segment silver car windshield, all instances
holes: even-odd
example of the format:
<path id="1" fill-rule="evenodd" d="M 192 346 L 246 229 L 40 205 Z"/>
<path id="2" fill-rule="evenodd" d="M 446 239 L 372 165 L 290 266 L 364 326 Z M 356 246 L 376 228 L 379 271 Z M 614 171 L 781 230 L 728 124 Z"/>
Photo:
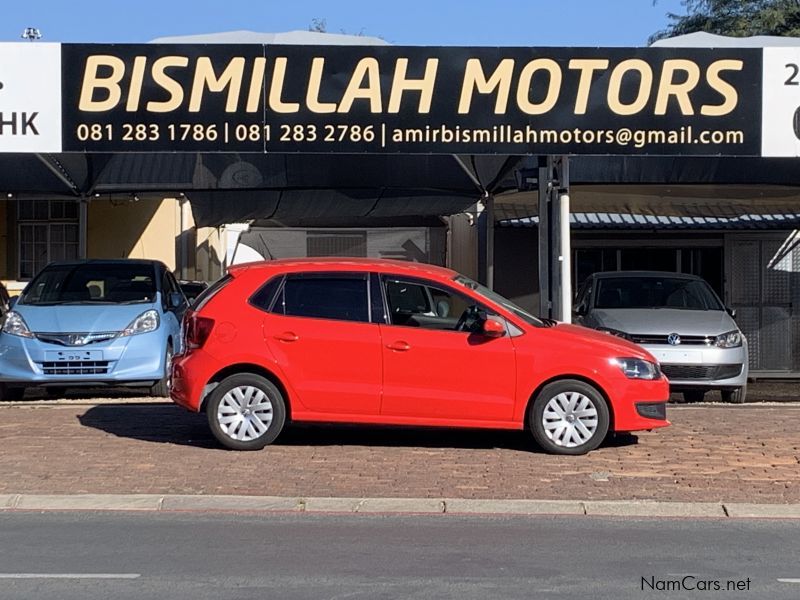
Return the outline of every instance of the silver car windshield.
<path id="1" fill-rule="evenodd" d="M 536 327 L 548 327 L 547 323 L 531 314 L 496 292 L 462 275 L 458 275 L 452 279 L 457 283 L 474 291 L 496 304 L 501 306 L 529 324 Z"/>
<path id="2" fill-rule="evenodd" d="M 600 309 L 638 309 L 664 308 L 687 310 L 710 310 L 721 311 L 725 309 L 707 282 L 693 279 L 648 276 L 646 277 L 615 277 L 598 279 L 594 307 Z"/>

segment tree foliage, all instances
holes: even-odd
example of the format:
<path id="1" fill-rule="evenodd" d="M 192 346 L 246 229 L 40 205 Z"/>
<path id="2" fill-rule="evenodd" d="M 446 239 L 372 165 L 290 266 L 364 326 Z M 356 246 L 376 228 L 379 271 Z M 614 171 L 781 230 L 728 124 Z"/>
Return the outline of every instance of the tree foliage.
<path id="1" fill-rule="evenodd" d="M 739 37 L 758 35 L 791 36 L 800 36 L 800 0 L 682 0 L 682 4 L 686 10 L 686 15 L 667 13 L 670 23 L 667 28 L 652 35 L 649 41 L 651 43 L 656 40 L 696 32 L 702 32 Z"/>

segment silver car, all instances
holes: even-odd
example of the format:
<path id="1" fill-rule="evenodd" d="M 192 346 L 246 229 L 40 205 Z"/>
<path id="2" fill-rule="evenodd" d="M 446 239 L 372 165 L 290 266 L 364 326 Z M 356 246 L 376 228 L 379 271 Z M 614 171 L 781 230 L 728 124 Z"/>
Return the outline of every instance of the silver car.
<path id="1" fill-rule="evenodd" d="M 727 309 L 707 282 L 697 276 L 675 273 L 639 271 L 598 272 L 589 277 L 579 289 L 575 307 L 575 320 L 580 324 L 626 338 L 644 347 L 657 358 L 674 391 L 681 391 L 687 401 L 701 401 L 706 391 L 720 389 L 723 401 L 738 403 L 745 401 L 748 372 L 748 354 L 747 341 L 733 320 L 733 311 Z"/>

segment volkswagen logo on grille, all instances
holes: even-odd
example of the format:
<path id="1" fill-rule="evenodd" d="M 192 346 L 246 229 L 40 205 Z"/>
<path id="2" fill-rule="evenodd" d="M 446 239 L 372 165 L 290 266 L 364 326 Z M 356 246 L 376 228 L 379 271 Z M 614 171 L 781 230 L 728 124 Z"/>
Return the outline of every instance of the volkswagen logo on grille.
<path id="1" fill-rule="evenodd" d="M 675 333 L 672 333 L 668 335 L 667 340 L 668 344 L 675 346 L 681 344 L 681 339 L 679 334 Z"/>

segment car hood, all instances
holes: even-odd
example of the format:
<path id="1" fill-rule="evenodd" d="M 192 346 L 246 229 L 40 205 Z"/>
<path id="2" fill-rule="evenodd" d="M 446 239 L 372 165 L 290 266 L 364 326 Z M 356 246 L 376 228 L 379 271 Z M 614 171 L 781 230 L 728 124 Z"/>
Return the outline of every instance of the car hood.
<path id="1" fill-rule="evenodd" d="M 141 304 L 95 305 L 54 305 L 48 306 L 18 305 L 13 309 L 21 315 L 32 332 L 65 333 L 73 332 L 88 333 L 119 331 L 123 330 L 138 316 L 144 312 L 155 307 L 153 303 L 139 303 Z"/>
<path id="2" fill-rule="evenodd" d="M 610 328 L 631 334 L 664 335 L 675 333 L 682 335 L 717 335 L 738 329 L 732 318 L 724 311 L 713 311 L 674 309 L 665 308 L 661 309 L 597 309 L 593 311 L 592 317 L 597 326 Z"/>
<path id="3" fill-rule="evenodd" d="M 562 338 L 568 338 L 569 344 L 582 343 L 591 347 L 594 355 L 599 350 L 607 352 L 609 357 L 620 358 L 640 358 L 656 362 L 650 353 L 640 346 L 617 336 L 578 325 L 559 323 L 552 328 L 554 334 Z"/>

